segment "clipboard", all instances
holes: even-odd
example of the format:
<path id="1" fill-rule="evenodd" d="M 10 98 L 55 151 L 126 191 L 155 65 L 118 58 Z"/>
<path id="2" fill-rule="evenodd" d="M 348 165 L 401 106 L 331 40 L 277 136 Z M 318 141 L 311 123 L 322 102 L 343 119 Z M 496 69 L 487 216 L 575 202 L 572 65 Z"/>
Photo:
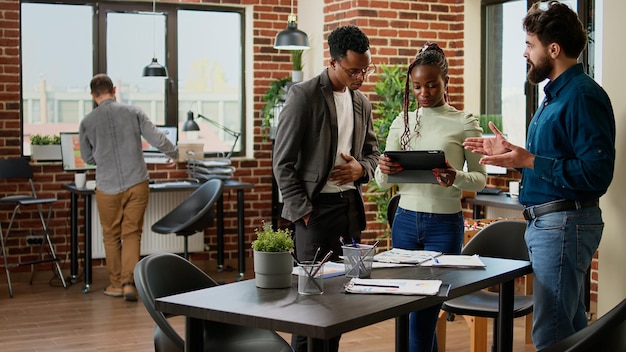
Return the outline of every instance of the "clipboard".
<path id="1" fill-rule="evenodd" d="M 383 153 L 393 161 L 400 163 L 404 170 L 394 174 L 388 175 L 388 181 L 392 183 L 427 183 L 438 184 L 437 180 L 435 176 L 431 171 L 435 168 L 446 168 L 446 160 L 444 151 L 440 150 L 419 150 L 417 151 L 387 151 Z"/>

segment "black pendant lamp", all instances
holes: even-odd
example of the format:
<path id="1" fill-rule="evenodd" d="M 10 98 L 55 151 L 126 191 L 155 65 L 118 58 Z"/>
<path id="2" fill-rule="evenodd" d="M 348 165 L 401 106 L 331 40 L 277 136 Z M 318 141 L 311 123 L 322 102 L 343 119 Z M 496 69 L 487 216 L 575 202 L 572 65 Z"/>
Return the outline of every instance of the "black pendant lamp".
<path id="1" fill-rule="evenodd" d="M 158 63 L 156 56 L 156 38 L 155 21 L 153 16 L 153 57 L 151 63 L 143 68 L 143 77 L 167 77 L 168 73 L 166 68 Z M 156 5 L 156 0 L 153 0 L 153 7 L 152 16 L 156 15 L 155 7 Z"/>
<path id="2" fill-rule="evenodd" d="M 309 49 L 309 39 L 306 33 L 298 29 L 297 28 L 297 17 L 294 13 L 293 8 L 293 0 L 291 2 L 291 12 L 288 18 L 288 28 L 278 33 L 275 38 L 274 48 L 282 50 L 302 50 Z"/>

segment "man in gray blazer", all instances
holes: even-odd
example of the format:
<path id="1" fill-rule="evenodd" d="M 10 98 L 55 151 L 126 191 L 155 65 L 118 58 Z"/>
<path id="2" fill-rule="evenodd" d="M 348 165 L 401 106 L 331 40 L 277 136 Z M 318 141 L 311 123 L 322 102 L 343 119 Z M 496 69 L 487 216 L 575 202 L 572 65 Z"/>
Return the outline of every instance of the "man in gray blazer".
<path id="1" fill-rule="evenodd" d="M 373 126 L 371 103 L 358 90 L 364 81 L 376 68 L 372 63 L 368 37 L 356 26 L 343 26 L 335 29 L 328 37 L 330 56 L 329 66 L 319 75 L 309 80 L 290 87 L 284 108 L 281 113 L 274 149 L 273 170 L 284 201 L 282 217 L 295 224 L 296 255 L 300 261 L 313 260 L 319 247 L 318 259 L 332 249 L 334 260 L 342 254 L 341 242 L 355 243 L 360 241 L 362 231 L 366 225 L 364 205 L 361 193 L 361 184 L 366 183 L 372 178 L 380 155 Z M 294 336 L 293 344 L 297 351 L 306 351 L 306 338 Z M 339 337 L 330 341 L 331 351 L 338 351 Z"/>

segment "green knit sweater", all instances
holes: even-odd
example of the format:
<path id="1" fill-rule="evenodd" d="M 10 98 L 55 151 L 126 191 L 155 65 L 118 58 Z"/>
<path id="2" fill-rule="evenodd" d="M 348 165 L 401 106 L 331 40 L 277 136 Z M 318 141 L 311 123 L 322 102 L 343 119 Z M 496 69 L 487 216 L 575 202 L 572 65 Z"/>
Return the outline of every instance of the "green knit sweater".
<path id="1" fill-rule="evenodd" d="M 399 206 L 407 210 L 430 213 L 450 214 L 461 211 L 461 199 L 462 190 L 475 191 L 482 189 L 486 183 L 486 175 L 485 166 L 478 163 L 481 156 L 464 149 L 462 142 L 469 137 L 478 137 L 482 135 L 482 131 L 476 118 L 470 113 L 462 112 L 447 104 L 433 108 L 420 108 L 416 111 L 419 114 L 418 137 L 415 131 L 416 123 L 416 112 L 409 112 L 408 116 L 411 135 L 408 150 L 443 150 L 448 161 L 457 171 L 453 185 L 447 188 L 436 184 L 410 183 L 398 183 L 398 191 L 401 195 Z M 400 138 L 404 131 L 404 123 L 402 113 L 393 122 L 390 128 L 386 144 L 386 150 L 401 150 Z M 376 183 L 383 189 L 391 188 L 393 184 L 388 183 L 387 176 L 377 168 L 375 174 Z M 464 165 L 467 160 L 466 172 Z"/>

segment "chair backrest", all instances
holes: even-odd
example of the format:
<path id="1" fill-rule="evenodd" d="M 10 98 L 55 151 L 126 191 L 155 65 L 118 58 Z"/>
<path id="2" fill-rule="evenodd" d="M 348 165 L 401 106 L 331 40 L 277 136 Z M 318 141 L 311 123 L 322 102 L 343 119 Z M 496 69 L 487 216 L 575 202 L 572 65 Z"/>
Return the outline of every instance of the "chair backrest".
<path id="1" fill-rule="evenodd" d="M 31 166 L 27 160 L 23 158 L 13 158 L 9 159 L 0 159 L 0 179 L 19 178 L 25 179 L 29 179 L 33 178 L 33 172 Z"/>
<path id="2" fill-rule="evenodd" d="M 596 321 L 583 329 L 543 350 L 540 352 L 576 352 L 599 351 L 626 351 L 626 298 L 624 300 Z"/>
<path id="3" fill-rule="evenodd" d="M 400 194 L 398 193 L 394 195 L 393 195 L 388 202 L 387 209 L 387 218 L 389 226 L 393 226 L 393 222 L 400 198 Z"/>
<path id="4" fill-rule="evenodd" d="M 139 261 L 135 267 L 134 272 L 135 285 L 143 303 L 147 310 L 162 332 L 182 351 L 184 347 L 184 341 L 167 321 L 167 317 L 164 313 L 160 312 L 155 309 L 155 299 L 166 296 L 214 286 L 219 284 L 196 266 L 185 259 L 175 254 L 169 253 L 157 253 L 148 256 Z"/>
<path id="5" fill-rule="evenodd" d="M 159 233 L 191 234 L 203 230 L 211 225 L 213 218 L 208 216 L 214 204 L 222 194 L 223 186 L 223 181 L 219 179 L 211 179 L 204 183 L 179 205 L 151 226 L 152 230 Z"/>
<path id="6" fill-rule="evenodd" d="M 5 179 L 21 179 L 28 180 L 31 190 L 33 197 L 36 197 L 36 193 L 34 185 L 32 180 L 34 176 L 32 168 L 27 159 L 23 158 L 12 158 L 8 159 L 0 159 L 0 180 Z"/>
<path id="7" fill-rule="evenodd" d="M 524 236 L 527 224 L 525 220 L 499 220 L 490 224 L 474 235 L 462 250 L 462 254 L 470 255 L 477 254 L 483 256 L 511 259 L 524 260 L 529 260 L 529 255 Z"/>

